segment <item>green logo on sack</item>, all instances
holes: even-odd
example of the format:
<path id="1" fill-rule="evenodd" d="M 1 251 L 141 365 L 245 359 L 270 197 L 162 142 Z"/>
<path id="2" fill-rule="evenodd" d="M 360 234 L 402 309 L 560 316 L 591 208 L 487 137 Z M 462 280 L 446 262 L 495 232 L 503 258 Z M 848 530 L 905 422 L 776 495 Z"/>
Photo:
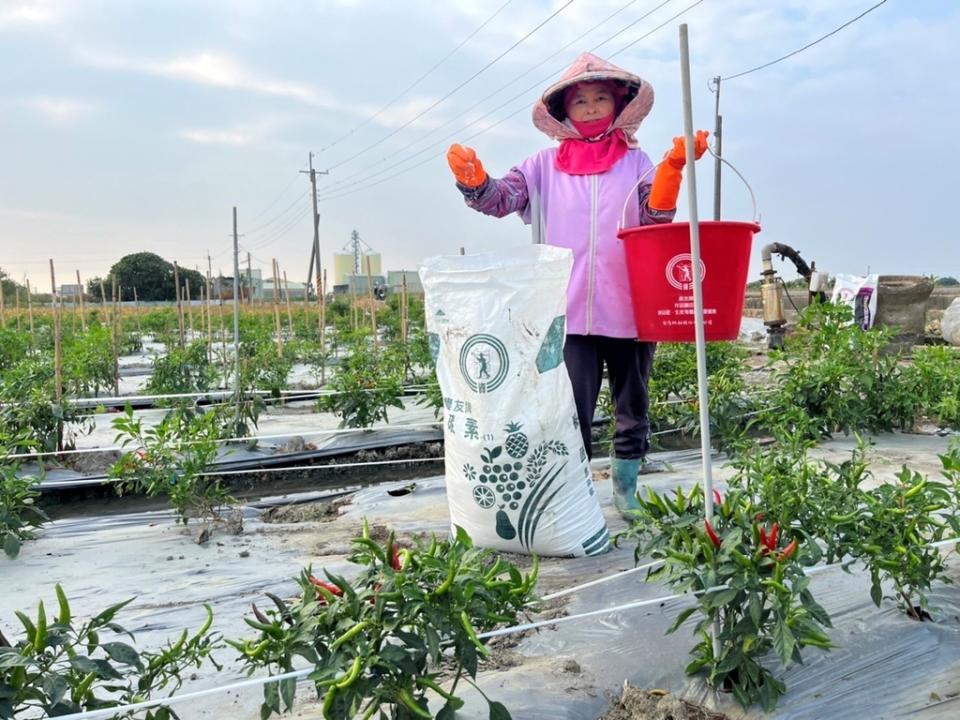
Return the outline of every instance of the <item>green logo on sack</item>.
<path id="1" fill-rule="evenodd" d="M 461 373 L 471 389 L 479 393 L 487 393 L 496 389 L 505 381 L 509 366 L 509 360 L 506 348 L 502 342 L 495 337 L 487 334 L 478 334 L 470 337 L 461 348 L 459 362 Z"/>

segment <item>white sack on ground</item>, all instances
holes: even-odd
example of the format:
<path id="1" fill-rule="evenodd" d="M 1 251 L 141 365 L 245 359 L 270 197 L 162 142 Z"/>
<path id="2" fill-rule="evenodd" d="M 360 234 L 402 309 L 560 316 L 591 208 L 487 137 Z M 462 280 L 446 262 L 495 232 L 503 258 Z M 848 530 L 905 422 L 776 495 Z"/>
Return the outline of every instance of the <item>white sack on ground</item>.
<path id="1" fill-rule="evenodd" d="M 960 297 L 953 300 L 944 313 L 941 320 L 941 333 L 944 340 L 954 346 L 960 346 Z"/>
<path id="2" fill-rule="evenodd" d="M 542 244 L 498 253 L 430 258 L 419 271 L 425 291 L 426 321 L 444 402 L 446 479 L 452 525 L 462 526 L 479 546 L 514 552 L 559 556 L 582 556 L 602 553 L 609 549 L 609 534 L 594 490 L 589 465 L 579 429 L 570 381 L 563 361 L 566 291 L 572 265 L 571 252 Z"/>
<path id="3" fill-rule="evenodd" d="M 877 302 L 878 274 L 870 274 L 866 276 L 860 276 L 838 273 L 835 277 L 835 282 L 831 299 L 833 303 L 843 302 L 853 308 L 854 314 L 854 322 L 862 329 L 869 330 L 873 325 L 876 314 Z"/>

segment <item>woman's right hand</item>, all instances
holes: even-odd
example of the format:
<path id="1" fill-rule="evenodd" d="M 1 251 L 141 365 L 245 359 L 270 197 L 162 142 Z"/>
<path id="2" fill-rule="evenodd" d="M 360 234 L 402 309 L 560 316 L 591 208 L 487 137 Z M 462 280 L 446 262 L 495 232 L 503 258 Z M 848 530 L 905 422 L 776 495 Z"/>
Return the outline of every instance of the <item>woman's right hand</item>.
<path id="1" fill-rule="evenodd" d="M 447 153 L 447 161 L 458 183 L 470 188 L 480 187 L 487 179 L 487 174 L 473 149 L 456 144 L 452 144 Z"/>

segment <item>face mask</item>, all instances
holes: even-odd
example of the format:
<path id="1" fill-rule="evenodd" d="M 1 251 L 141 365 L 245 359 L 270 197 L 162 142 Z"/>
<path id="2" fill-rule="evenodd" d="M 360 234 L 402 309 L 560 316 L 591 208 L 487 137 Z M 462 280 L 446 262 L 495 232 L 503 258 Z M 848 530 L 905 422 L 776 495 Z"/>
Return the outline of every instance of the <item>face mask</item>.
<path id="1" fill-rule="evenodd" d="M 571 120 L 571 122 L 577 131 L 585 138 L 592 138 L 602 134 L 606 130 L 610 127 L 614 119 L 615 114 L 611 113 L 610 115 L 596 120 L 580 122 Z"/>

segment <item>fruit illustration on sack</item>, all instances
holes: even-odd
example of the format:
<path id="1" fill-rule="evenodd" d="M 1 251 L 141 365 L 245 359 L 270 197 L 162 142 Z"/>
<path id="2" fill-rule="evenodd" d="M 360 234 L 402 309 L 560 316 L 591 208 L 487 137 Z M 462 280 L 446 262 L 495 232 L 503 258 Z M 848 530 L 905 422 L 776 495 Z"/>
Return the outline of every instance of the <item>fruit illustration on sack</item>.
<path id="1" fill-rule="evenodd" d="M 520 459 L 524 457 L 529 449 L 529 442 L 527 436 L 521 430 L 522 424 L 514 422 L 506 426 L 505 431 L 507 434 L 504 445 L 508 454 L 515 459 Z"/>

